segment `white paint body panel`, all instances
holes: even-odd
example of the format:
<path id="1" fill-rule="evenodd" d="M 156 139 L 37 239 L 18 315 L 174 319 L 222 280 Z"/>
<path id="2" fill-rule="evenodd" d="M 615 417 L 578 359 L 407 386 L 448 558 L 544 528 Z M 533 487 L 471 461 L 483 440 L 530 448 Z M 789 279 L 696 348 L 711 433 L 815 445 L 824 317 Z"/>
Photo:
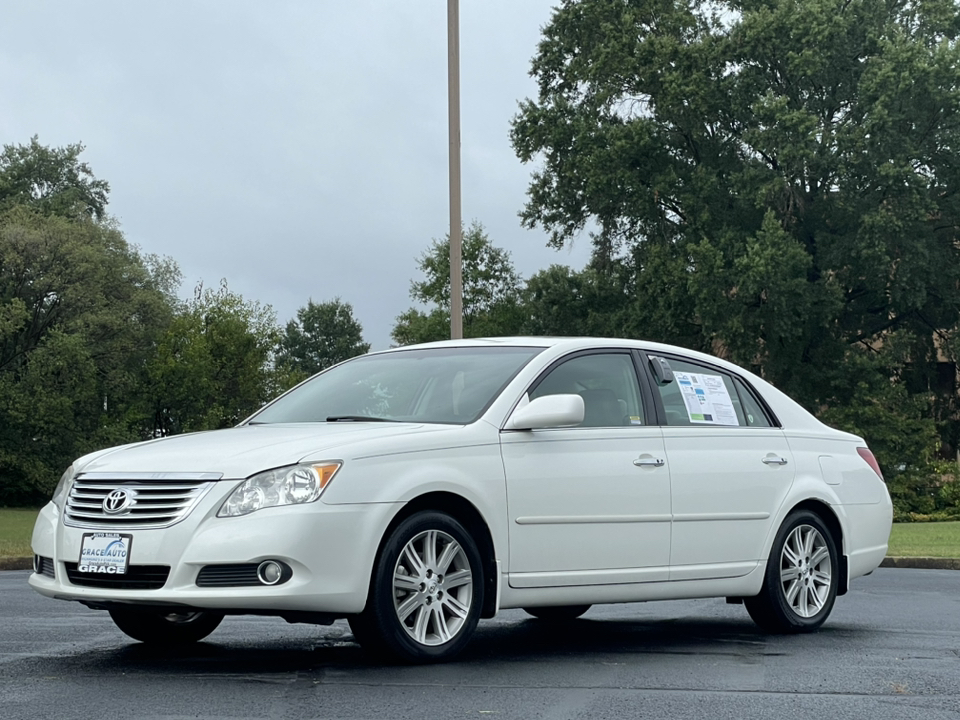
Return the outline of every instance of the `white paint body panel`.
<path id="1" fill-rule="evenodd" d="M 659 427 L 625 427 L 621 428 L 575 428 L 504 433 L 502 437 L 503 461 L 507 478 L 511 584 L 520 587 L 538 586 L 547 582 L 554 585 L 591 584 L 667 580 L 670 548 L 670 478 L 664 467 L 633 465 L 638 458 L 664 458 L 663 438 Z"/>
<path id="2" fill-rule="evenodd" d="M 790 490 L 795 472 L 792 454 L 782 431 L 777 428 L 694 427 L 664 427 L 664 437 L 672 487 L 673 513 L 670 580 L 686 580 L 743 575 L 764 557 L 764 543 Z M 787 461 L 785 465 L 765 464 L 763 459 L 779 457 Z"/>

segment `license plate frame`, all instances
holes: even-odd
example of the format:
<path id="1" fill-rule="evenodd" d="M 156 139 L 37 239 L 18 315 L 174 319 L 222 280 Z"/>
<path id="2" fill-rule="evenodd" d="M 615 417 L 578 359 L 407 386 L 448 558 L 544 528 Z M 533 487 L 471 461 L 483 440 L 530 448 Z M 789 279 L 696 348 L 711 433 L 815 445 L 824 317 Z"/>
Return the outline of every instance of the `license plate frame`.
<path id="1" fill-rule="evenodd" d="M 79 561 L 77 567 L 78 572 L 87 574 L 125 575 L 129 567 L 130 551 L 132 546 L 133 534 L 106 532 L 97 532 L 95 533 L 85 533 L 82 537 Z"/>

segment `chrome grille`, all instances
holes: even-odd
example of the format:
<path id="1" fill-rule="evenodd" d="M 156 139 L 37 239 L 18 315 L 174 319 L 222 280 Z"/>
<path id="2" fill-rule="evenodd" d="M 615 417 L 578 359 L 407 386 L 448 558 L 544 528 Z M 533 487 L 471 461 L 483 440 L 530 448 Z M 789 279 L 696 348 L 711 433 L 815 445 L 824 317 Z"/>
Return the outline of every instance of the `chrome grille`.
<path id="1" fill-rule="evenodd" d="M 73 482 L 65 507 L 65 524 L 76 527 L 120 529 L 167 527 L 183 519 L 212 486 L 221 475 L 207 474 L 146 474 L 89 473 L 80 475 Z"/>

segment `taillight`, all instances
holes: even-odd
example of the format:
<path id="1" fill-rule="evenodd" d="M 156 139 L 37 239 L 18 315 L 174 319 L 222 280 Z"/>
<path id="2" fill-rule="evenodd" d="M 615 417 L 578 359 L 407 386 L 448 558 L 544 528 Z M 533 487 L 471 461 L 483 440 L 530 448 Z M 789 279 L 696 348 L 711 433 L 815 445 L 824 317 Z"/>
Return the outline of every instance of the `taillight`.
<path id="1" fill-rule="evenodd" d="M 881 480 L 883 480 L 883 475 L 879 465 L 873 453 L 866 447 L 857 447 L 857 452 L 870 466 L 876 473 Z"/>

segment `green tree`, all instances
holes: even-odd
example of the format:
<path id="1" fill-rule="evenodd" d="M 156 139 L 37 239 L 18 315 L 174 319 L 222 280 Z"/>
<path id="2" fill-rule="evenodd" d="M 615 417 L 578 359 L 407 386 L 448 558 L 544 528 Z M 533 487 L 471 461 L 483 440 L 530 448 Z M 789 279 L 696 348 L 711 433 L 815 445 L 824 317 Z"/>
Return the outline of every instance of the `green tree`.
<path id="1" fill-rule="evenodd" d="M 147 382 L 145 403 L 150 407 L 151 435 L 162 436 L 184 432 L 222 428 L 234 425 L 262 406 L 276 391 L 273 363 L 273 352 L 279 339 L 275 315 L 270 307 L 247 301 L 229 290 L 224 280 L 217 290 L 198 288 L 193 301 L 182 303 L 146 363 Z"/>
<path id="2" fill-rule="evenodd" d="M 182 277 L 171 259 L 142 255 L 128 243 L 114 221 L 106 215 L 108 189 L 79 158 L 82 145 L 46 149 L 34 137 L 29 146 L 6 146 L 0 158 L 0 504 L 32 504 L 45 500 L 68 464 L 79 456 L 103 447 L 184 431 L 224 427 L 245 418 L 286 384 L 289 378 L 274 367 L 274 350 L 280 337 L 272 310 L 242 299 L 223 284 L 217 292 L 199 288 L 193 302 L 182 302 L 175 297 Z"/>
<path id="3" fill-rule="evenodd" d="M 84 147 L 80 142 L 61 148 L 50 148 L 40 144 L 36 135 L 28 145 L 4 145 L 0 158 L 0 208 L 16 205 L 33 207 L 43 214 L 70 217 L 84 216 L 100 220 L 105 218 L 109 191 L 108 183 L 95 177 L 87 164 L 78 159 Z"/>
<path id="4" fill-rule="evenodd" d="M 288 322 L 280 339 L 277 359 L 278 365 L 288 368 L 305 378 L 342 361 L 369 351 L 371 345 L 363 341 L 361 324 L 354 318 L 352 306 L 336 298 L 330 302 L 315 303 L 310 299 L 307 305 L 298 309 L 296 319 Z"/>
<path id="5" fill-rule="evenodd" d="M 566 266 L 553 265 L 535 274 L 527 282 L 522 295 L 524 319 L 521 332 L 528 335 L 621 337 L 629 333 L 624 324 L 630 319 L 622 311 L 628 299 L 620 274 L 601 273 L 591 265 L 581 271 L 575 271 Z"/>
<path id="6" fill-rule="evenodd" d="M 916 440 L 928 441 L 936 417 L 947 447 L 957 448 L 960 428 L 953 418 L 955 389 L 938 385 L 938 351 L 956 360 L 960 298 L 960 161 L 954 149 L 960 146 L 960 24 L 954 3 L 946 0 L 765 0 L 761 2 L 670 2 L 666 0 L 564 0 L 546 27 L 531 69 L 539 85 L 538 98 L 524 102 L 512 125 L 513 146 L 523 161 L 538 161 L 522 218 L 528 226 L 543 225 L 559 248 L 588 225 L 595 227 L 593 266 L 624 288 L 623 328 L 629 332 L 719 353 L 753 367 L 814 410 L 861 406 L 871 397 L 884 397 L 875 416 L 836 417 L 837 421 L 860 430 L 898 467 L 924 463 L 916 442 L 898 450 L 881 427 L 881 414 L 892 411 Z"/>
<path id="7" fill-rule="evenodd" d="M 75 457 L 107 445 L 141 439 L 144 420 L 139 395 L 145 363 L 157 336 L 170 317 L 168 285 L 177 271 L 170 263 L 141 257 L 110 223 L 42 214 L 31 207 L 15 206 L 0 212 L 0 504 L 34 502 L 48 495 L 60 474 Z"/>
<path id="8" fill-rule="evenodd" d="M 462 238 L 463 326 L 464 337 L 500 336 L 518 333 L 523 319 L 520 302 L 522 282 L 512 263 L 508 252 L 492 244 L 480 223 L 474 222 L 464 232 Z M 391 335 L 399 345 L 448 339 L 450 335 L 450 296 L 449 236 L 441 240 L 435 240 L 427 251 L 421 255 L 418 265 L 425 278 L 411 283 L 411 298 L 427 306 L 427 312 L 412 307 L 398 317 Z"/>

